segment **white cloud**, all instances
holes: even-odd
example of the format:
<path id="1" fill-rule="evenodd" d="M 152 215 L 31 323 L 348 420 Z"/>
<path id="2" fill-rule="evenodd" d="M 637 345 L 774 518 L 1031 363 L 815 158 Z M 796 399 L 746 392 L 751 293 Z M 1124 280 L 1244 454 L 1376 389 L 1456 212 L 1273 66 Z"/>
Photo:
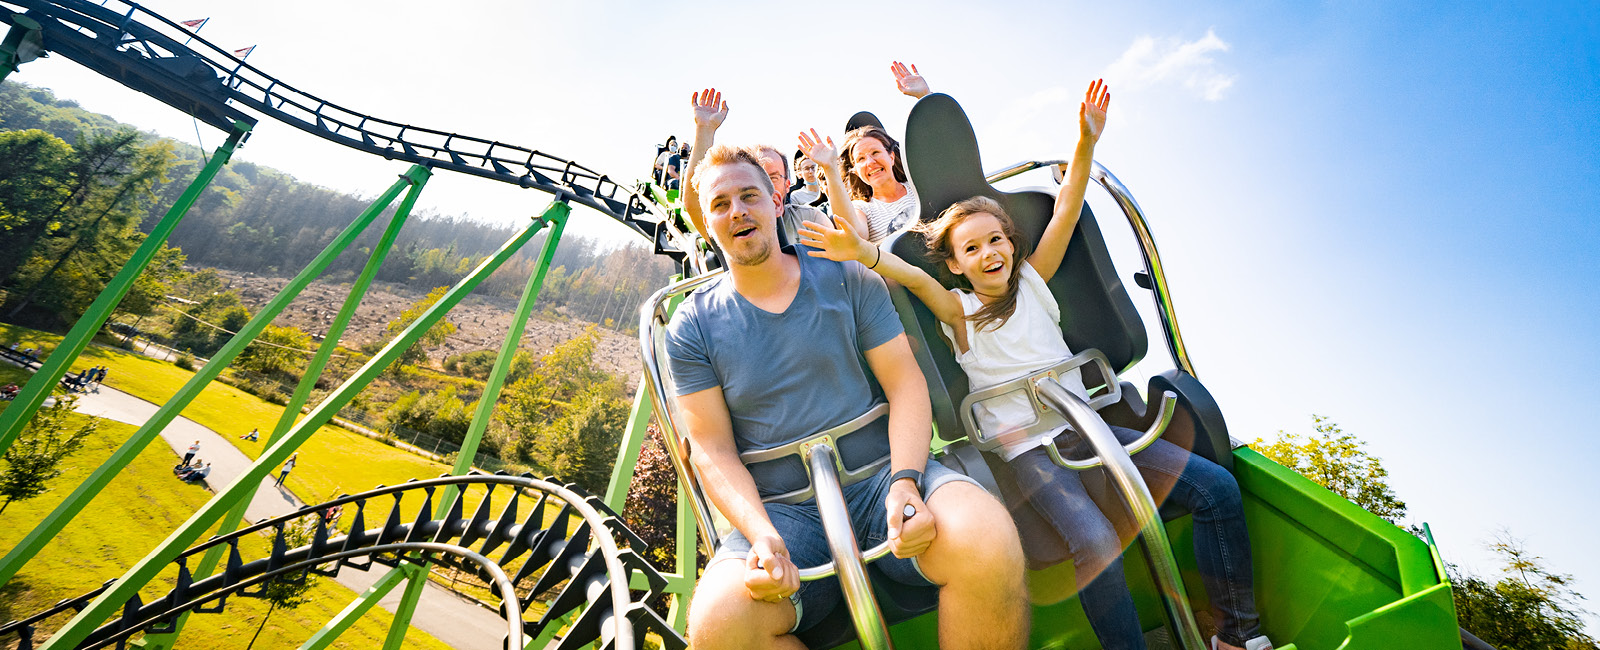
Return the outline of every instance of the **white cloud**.
<path id="1" fill-rule="evenodd" d="M 1168 83 L 1178 83 L 1208 101 L 1219 101 L 1234 83 L 1238 76 L 1222 72 L 1210 53 L 1229 51 L 1230 45 L 1215 35 L 1214 30 L 1208 30 L 1200 39 L 1186 42 L 1179 38 L 1158 39 L 1150 36 L 1141 36 L 1114 62 L 1107 69 L 1105 75 L 1110 85 L 1132 90 Z"/>

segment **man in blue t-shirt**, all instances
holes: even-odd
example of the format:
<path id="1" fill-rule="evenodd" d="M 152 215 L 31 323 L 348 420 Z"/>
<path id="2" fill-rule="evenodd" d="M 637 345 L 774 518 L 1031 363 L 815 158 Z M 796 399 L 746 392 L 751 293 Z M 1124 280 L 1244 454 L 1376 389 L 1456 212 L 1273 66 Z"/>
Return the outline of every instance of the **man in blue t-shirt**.
<path id="1" fill-rule="evenodd" d="M 679 406 L 693 448 L 692 461 L 707 494 L 734 528 L 700 578 L 689 613 L 689 634 L 694 648 L 800 648 L 795 634 L 814 625 L 842 602 L 836 580 L 799 583 L 797 566 L 815 566 L 830 559 L 814 500 L 797 504 L 763 503 L 762 497 L 789 491 L 804 474 L 761 471 L 758 478 L 739 459 L 739 452 L 774 447 L 807 438 L 860 416 L 882 398 L 891 406 L 884 430 L 846 436 L 841 455 L 848 467 L 889 455 L 889 465 L 876 475 L 844 487 L 858 544 L 866 548 L 887 539 L 896 555 L 875 564 L 890 579 L 910 585 L 939 585 L 942 648 L 1021 648 L 1026 640 L 1028 611 L 1021 550 L 1011 518 L 1000 504 L 973 481 L 929 460 L 931 417 L 927 388 L 881 279 L 855 263 L 843 264 L 805 255 L 807 248 L 779 248 L 776 234 L 783 201 L 752 151 L 721 145 L 708 152 L 692 176 L 708 231 L 725 254 L 729 274 L 687 298 L 668 327 L 668 351 Z"/>

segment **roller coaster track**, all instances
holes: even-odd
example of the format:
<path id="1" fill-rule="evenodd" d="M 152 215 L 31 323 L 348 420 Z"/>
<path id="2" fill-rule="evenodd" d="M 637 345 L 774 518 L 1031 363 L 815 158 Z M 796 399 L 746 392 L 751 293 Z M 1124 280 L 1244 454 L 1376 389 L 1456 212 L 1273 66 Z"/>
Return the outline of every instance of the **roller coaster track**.
<path id="1" fill-rule="evenodd" d="M 659 635 L 666 650 L 681 650 L 687 643 L 646 604 L 658 596 L 666 580 L 635 551 L 646 547 L 599 499 L 583 495 L 575 486 L 523 476 L 473 474 L 438 478 L 373 489 L 263 521 L 193 547 L 176 558 L 176 584 L 164 597 L 145 604 L 136 596 L 123 605 L 121 616 L 99 627 L 79 648 L 123 647 L 135 633 L 170 633 L 180 613 L 222 613 L 228 596 L 261 597 L 270 580 L 304 580 L 308 574 L 332 576 L 347 565 L 363 571 L 376 563 L 395 567 L 402 556 L 469 571 L 495 587 L 507 625 L 506 648 L 520 648 L 571 613 L 571 628 L 544 646 L 550 650 L 570 650 L 597 642 L 600 648 L 632 648 L 648 634 Z M 36 627 L 51 616 L 82 609 L 106 589 L 102 587 L 0 627 L 0 641 L 15 636 L 19 650 L 32 650 Z M 195 581 L 187 565 L 208 549 L 227 546 L 225 569 L 217 575 Z M 246 562 L 239 542 L 266 532 L 272 536 L 270 553 Z M 381 527 L 366 528 L 367 503 L 390 497 L 394 503 Z M 444 517 L 434 517 L 436 492 L 453 486 L 457 488 Z M 539 599 L 548 608 L 535 620 L 524 620 L 523 603 Z M 291 549 L 287 540 L 295 529 L 310 531 L 311 543 Z M 484 487 L 472 514 L 464 515 L 469 487 Z M 335 511 L 350 510 L 346 534 L 339 534 Z M 423 493 L 421 507 L 403 508 L 402 497 Z M 635 573 L 642 575 L 647 588 L 631 591 L 628 583 Z M 496 516 L 494 501 L 503 501 Z"/>
<path id="2" fill-rule="evenodd" d="M 257 118 L 241 110 L 241 106 L 337 144 L 381 156 L 541 190 L 600 211 L 652 241 L 657 252 L 682 262 L 690 246 L 681 226 L 641 187 L 624 187 L 606 175 L 578 163 L 526 147 L 391 121 L 357 112 L 296 89 L 234 56 L 231 52 L 185 30 L 182 26 L 137 4 L 115 0 L 102 5 L 84 0 L 0 0 L 0 21 L 13 23 L 12 13 L 21 13 L 40 24 L 44 47 L 224 131 L 235 131 L 235 121 L 254 126 Z"/>

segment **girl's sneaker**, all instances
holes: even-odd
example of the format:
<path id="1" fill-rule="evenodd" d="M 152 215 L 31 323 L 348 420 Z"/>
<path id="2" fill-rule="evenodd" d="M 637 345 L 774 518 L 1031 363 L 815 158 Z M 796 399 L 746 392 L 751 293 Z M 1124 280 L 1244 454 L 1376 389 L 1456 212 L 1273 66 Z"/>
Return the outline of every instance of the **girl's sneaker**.
<path id="1" fill-rule="evenodd" d="M 1274 647 L 1271 641 L 1265 636 L 1259 636 L 1245 641 L 1244 650 L 1273 650 Z M 1210 650 L 1219 650 L 1219 640 L 1217 636 L 1213 636 L 1211 640 Z"/>

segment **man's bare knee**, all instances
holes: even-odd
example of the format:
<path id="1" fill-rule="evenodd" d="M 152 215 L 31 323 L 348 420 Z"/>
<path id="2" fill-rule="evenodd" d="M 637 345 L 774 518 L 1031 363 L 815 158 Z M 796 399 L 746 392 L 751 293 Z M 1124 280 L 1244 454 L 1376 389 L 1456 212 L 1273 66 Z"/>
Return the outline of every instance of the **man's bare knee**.
<path id="1" fill-rule="evenodd" d="M 1024 560 L 1013 520 L 1001 504 L 981 488 L 965 483 L 952 483 L 935 493 L 929 505 L 936 515 L 938 535 L 922 561 L 924 572 L 937 583 L 944 584 L 961 576 L 987 577 L 1008 582 L 1021 579 Z"/>
<path id="2" fill-rule="evenodd" d="M 795 610 L 786 600 L 778 603 L 769 603 L 752 600 L 743 582 L 743 563 L 734 559 L 715 563 L 701 576 L 690 603 L 688 619 L 688 634 L 693 648 L 708 650 L 723 648 L 763 648 L 778 647 L 781 639 L 794 625 Z"/>

